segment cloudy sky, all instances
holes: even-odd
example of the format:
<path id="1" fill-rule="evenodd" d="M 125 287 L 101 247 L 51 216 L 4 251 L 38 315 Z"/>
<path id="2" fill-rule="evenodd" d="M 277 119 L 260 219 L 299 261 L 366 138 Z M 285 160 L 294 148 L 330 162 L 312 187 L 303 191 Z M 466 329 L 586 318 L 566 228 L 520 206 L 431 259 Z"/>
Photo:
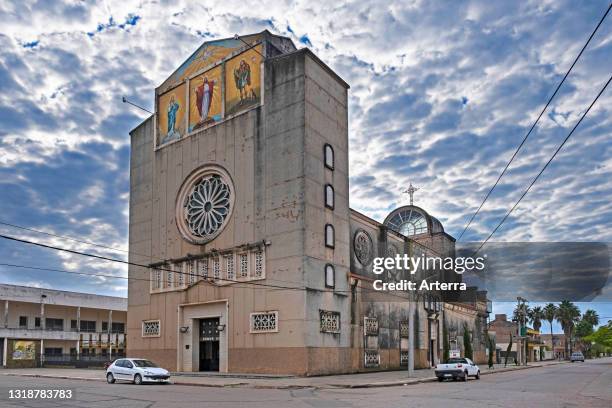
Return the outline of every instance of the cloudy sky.
<path id="1" fill-rule="evenodd" d="M 265 30 L 290 37 L 298 47 L 308 46 L 350 84 L 350 122 L 351 206 L 378 220 L 408 199 L 401 191 L 411 182 L 420 188 L 414 201 L 440 219 L 449 233 L 457 237 L 607 8 L 607 1 L 464 1 L 333 2 L 303 1 L 195 1 L 19 1 L 0 2 L 0 221 L 125 249 L 127 245 L 129 131 L 148 115 L 121 102 L 122 94 L 150 110 L 153 106 L 153 90 L 204 41 Z M 609 88 L 548 171 L 493 239 L 500 241 L 612 241 L 612 92 Z M 607 18 L 513 166 L 463 239 L 471 242 L 485 238 L 558 145 L 606 81 L 612 68 L 612 15 Z M 125 275 L 125 267 L 3 241 L 0 245 L 1 263 Z M 118 279 L 90 278 L 0 266 L 0 281 L 126 296 L 126 282 Z M 120 258 L 126 254 L 0 225 L 2 233 Z"/>

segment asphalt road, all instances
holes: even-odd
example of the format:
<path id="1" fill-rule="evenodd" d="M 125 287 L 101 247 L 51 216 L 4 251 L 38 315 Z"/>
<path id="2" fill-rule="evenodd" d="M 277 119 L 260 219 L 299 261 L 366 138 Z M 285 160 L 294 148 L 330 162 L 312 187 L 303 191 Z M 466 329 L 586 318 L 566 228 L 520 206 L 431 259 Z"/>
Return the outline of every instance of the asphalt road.
<path id="1" fill-rule="evenodd" d="M 332 408 L 355 407 L 428 407 L 612 407 L 612 359 L 608 358 L 580 363 L 559 365 L 483 376 L 480 380 L 471 379 L 466 383 L 461 382 L 427 383 L 398 387 L 354 389 L 297 389 L 291 390 L 199 387 L 195 386 L 109 384 L 80 380 L 44 379 L 6 376 L 0 375 L 0 407 L 209 407 L 263 407 L 267 408 L 304 407 L 328 407 Z M 10 389 L 73 389 L 74 397 L 69 400 L 25 400 L 9 399 Z"/>

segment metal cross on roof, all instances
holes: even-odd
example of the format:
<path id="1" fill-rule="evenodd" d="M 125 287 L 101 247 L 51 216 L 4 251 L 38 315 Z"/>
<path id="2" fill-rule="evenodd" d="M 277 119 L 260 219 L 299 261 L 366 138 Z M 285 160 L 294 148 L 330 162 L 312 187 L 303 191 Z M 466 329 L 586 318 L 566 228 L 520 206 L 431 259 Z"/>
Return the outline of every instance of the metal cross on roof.
<path id="1" fill-rule="evenodd" d="M 413 186 L 411 182 L 409 186 L 405 191 L 402 192 L 405 194 L 409 194 L 410 198 L 410 205 L 413 205 L 413 198 L 414 194 L 419 188 Z"/>

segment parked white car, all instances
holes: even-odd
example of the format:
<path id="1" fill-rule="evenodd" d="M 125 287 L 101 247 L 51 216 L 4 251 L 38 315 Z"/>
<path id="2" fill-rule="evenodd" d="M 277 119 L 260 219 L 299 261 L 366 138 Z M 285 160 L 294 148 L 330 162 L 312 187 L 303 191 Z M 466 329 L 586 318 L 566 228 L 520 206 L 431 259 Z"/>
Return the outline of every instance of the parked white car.
<path id="1" fill-rule="evenodd" d="M 469 376 L 472 376 L 480 380 L 480 369 L 474 362 L 467 358 L 449 358 L 448 362 L 443 364 L 437 364 L 435 370 L 435 374 L 439 381 L 443 381 L 445 379 L 451 379 L 455 380 L 460 379 L 467 381 Z"/>
<path id="2" fill-rule="evenodd" d="M 168 371 L 159 367 L 154 363 L 148 360 L 139 358 L 125 358 L 116 360 L 106 369 L 106 378 L 108 383 L 111 384 L 119 380 L 132 382 L 139 385 L 145 382 L 160 382 L 164 383 L 169 381 L 170 375 Z"/>
<path id="3" fill-rule="evenodd" d="M 584 355 L 580 352 L 573 352 L 570 357 L 570 362 L 572 362 L 572 363 L 576 361 L 584 362 L 585 360 Z"/>

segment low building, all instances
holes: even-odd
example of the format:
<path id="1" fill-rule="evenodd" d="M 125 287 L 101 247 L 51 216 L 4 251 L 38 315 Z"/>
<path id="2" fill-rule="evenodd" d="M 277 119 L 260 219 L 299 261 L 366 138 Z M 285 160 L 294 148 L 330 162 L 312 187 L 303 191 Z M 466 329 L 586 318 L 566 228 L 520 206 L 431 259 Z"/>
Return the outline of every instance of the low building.
<path id="1" fill-rule="evenodd" d="M 11 368 L 58 364 L 65 365 L 86 365 L 100 363 L 125 354 L 125 327 L 127 319 L 127 298 L 115 297 L 5 284 L 0 284 L 0 304 L 4 309 L 2 322 L 0 326 L 0 345 L 2 352 L 2 366 Z"/>
<path id="2" fill-rule="evenodd" d="M 518 325 L 516 322 L 508 321 L 506 314 L 495 314 L 495 319 L 489 323 L 489 334 L 495 337 L 496 353 L 496 361 L 501 362 L 505 361 L 506 354 L 508 354 L 508 361 L 513 362 L 517 359 L 518 347 L 517 335 L 518 331 Z M 512 345 L 509 351 L 508 348 L 512 340 Z"/>
<path id="3" fill-rule="evenodd" d="M 561 333 L 562 334 L 541 334 L 540 336 L 547 350 L 551 352 L 550 359 L 565 359 L 566 355 L 566 338 L 565 334 Z"/>

